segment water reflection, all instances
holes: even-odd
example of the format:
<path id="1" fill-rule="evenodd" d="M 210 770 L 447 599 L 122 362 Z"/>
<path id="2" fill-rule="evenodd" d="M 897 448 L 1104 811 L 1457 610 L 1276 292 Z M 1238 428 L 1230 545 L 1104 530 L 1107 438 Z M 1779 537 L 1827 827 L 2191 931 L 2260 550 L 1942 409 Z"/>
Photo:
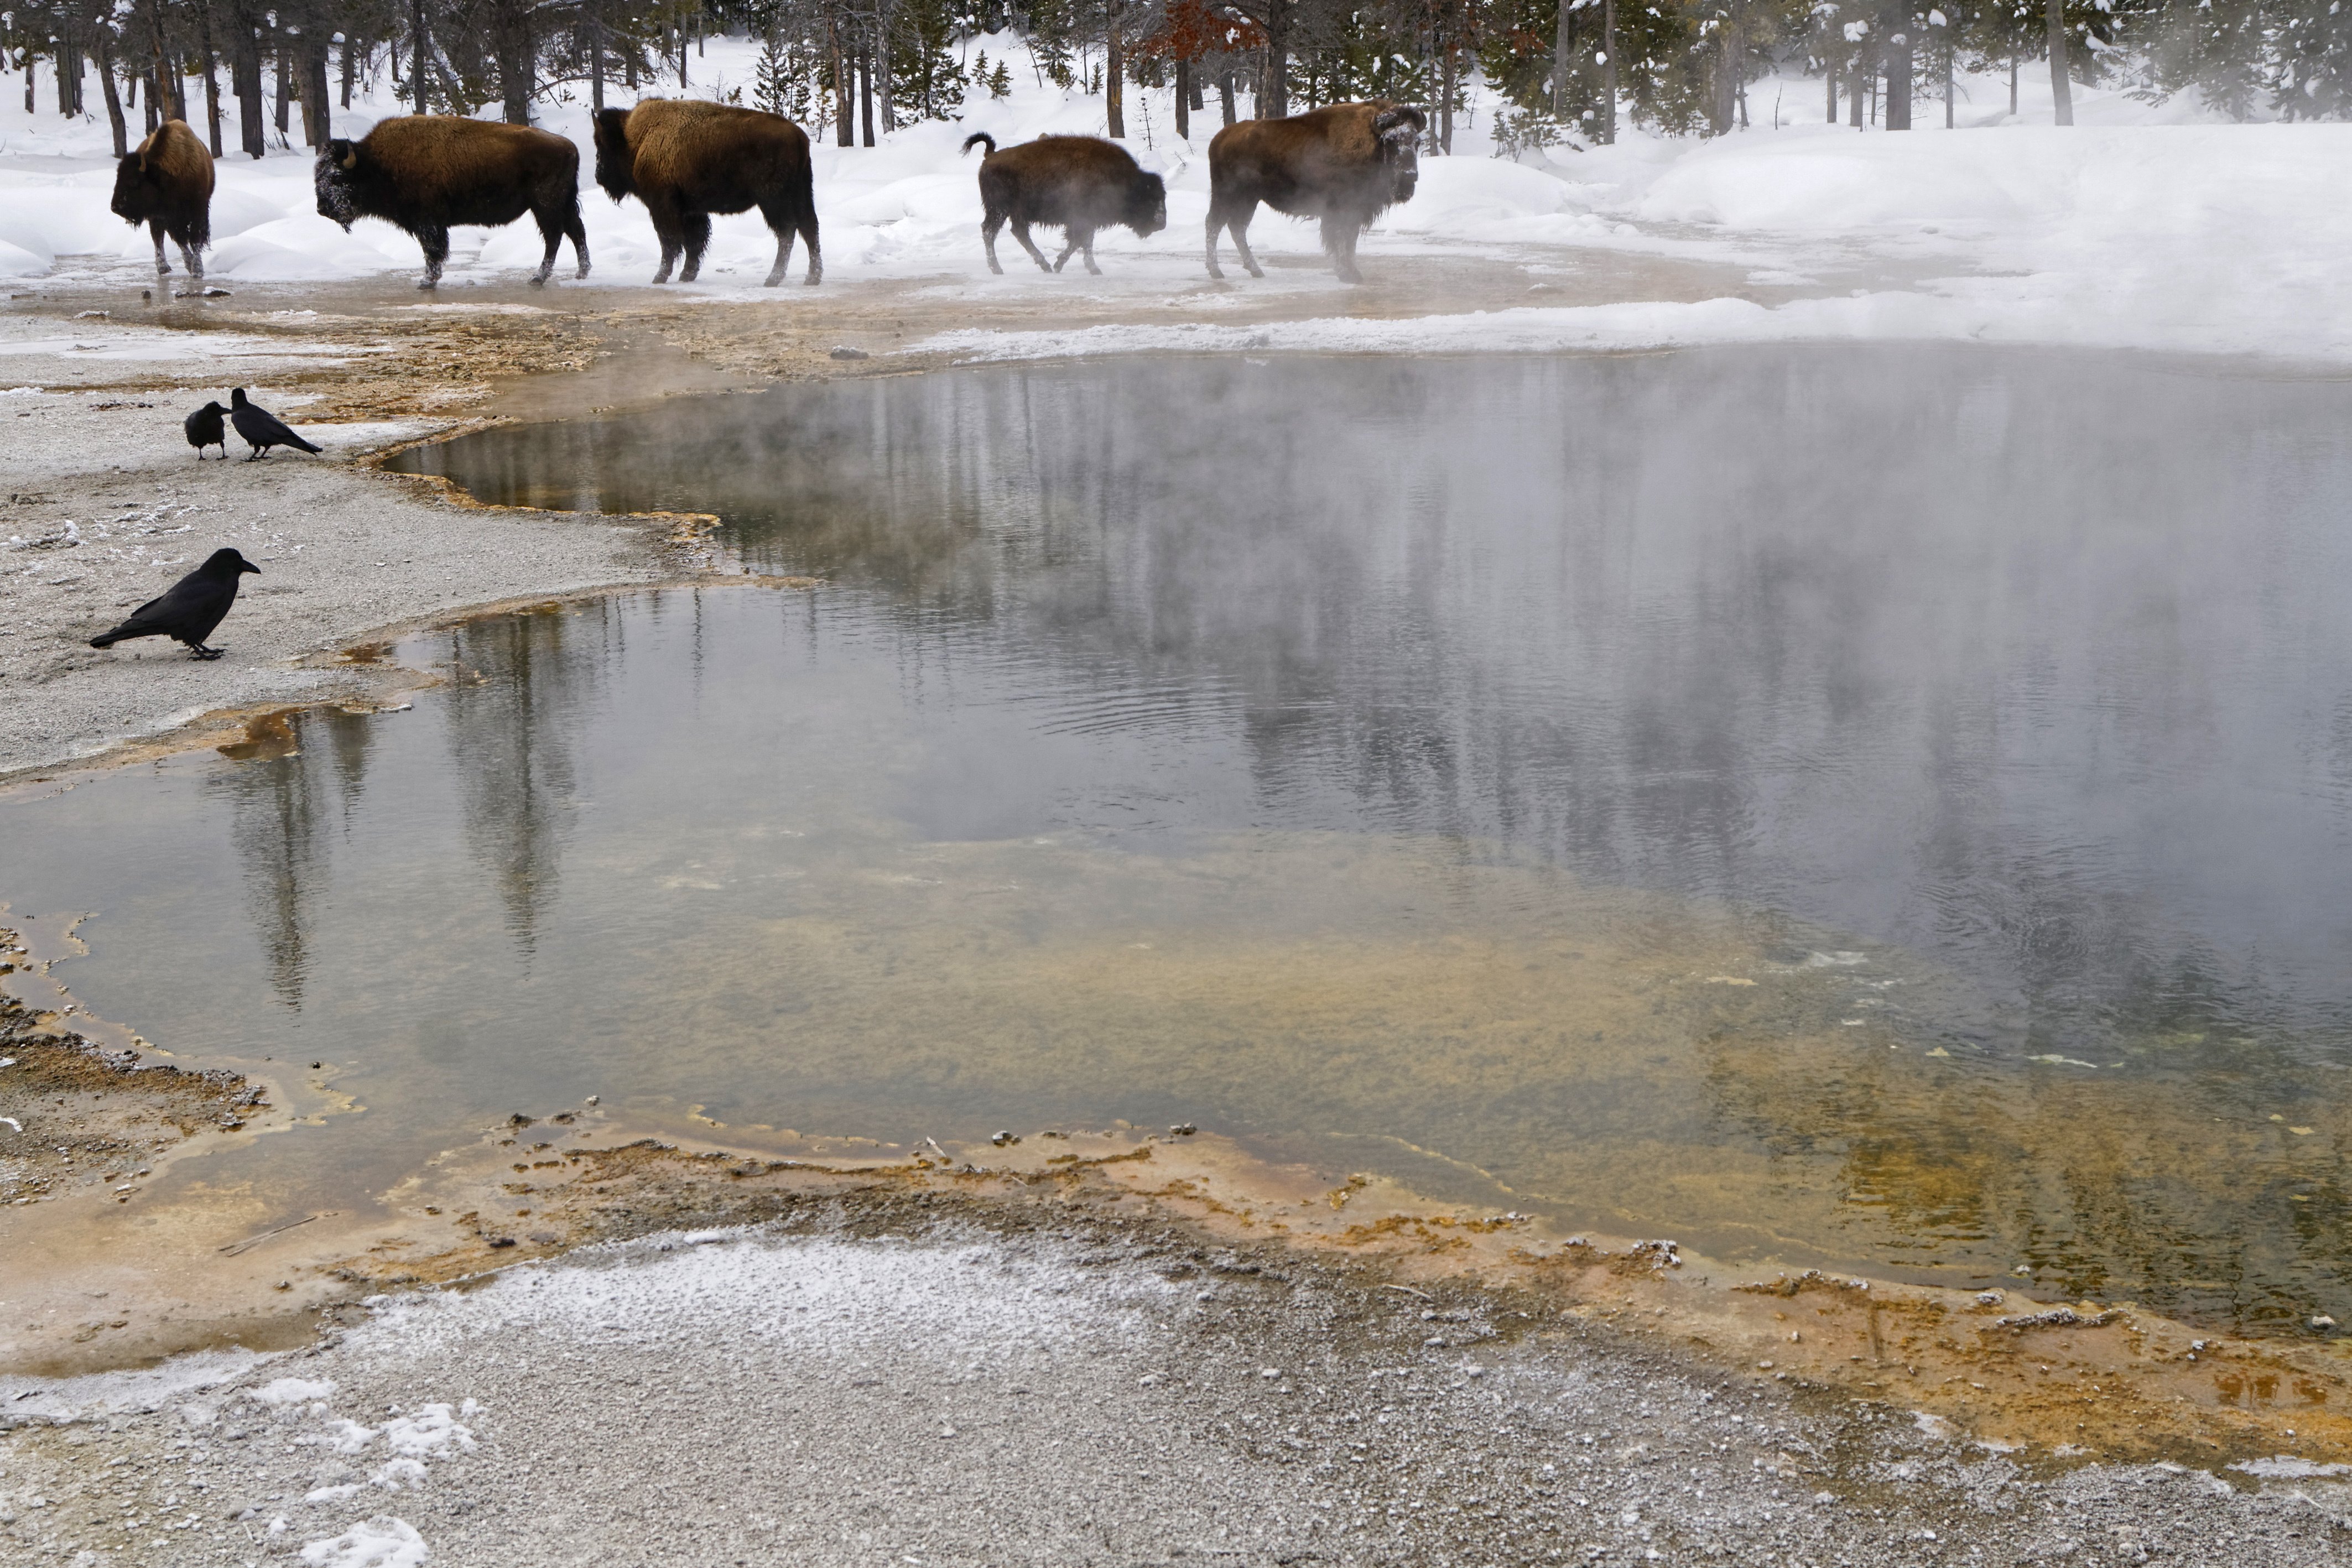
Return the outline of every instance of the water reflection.
<path id="1" fill-rule="evenodd" d="M 2177 375 L 2114 359 L 1811 350 L 1602 361 L 1108 365 L 994 371 L 702 402 L 604 426 L 498 430 L 425 455 L 495 497 L 719 510 L 746 562 L 832 588 L 651 592 L 490 620 L 405 648 L 455 677 L 403 716 L 297 720 L 290 755 L 113 779 L 0 813 L 8 896 L 101 912 L 76 982 L 95 1006 L 190 1052 L 335 1053 L 369 1103 L 313 1169 L 398 1170 L 468 1118 L 584 1094 L 748 1124 L 891 1138 L 984 1136 L 997 1126 L 1198 1120 L 1311 1157 L 1722 1252 L 1990 1284 L 2028 1267 L 2047 1285 L 2254 1325 L 2352 1309 L 2346 1199 L 2352 1004 L 2347 705 L 2351 388 Z M 242 878 L 258 918 L 244 932 L 188 916 Z"/>

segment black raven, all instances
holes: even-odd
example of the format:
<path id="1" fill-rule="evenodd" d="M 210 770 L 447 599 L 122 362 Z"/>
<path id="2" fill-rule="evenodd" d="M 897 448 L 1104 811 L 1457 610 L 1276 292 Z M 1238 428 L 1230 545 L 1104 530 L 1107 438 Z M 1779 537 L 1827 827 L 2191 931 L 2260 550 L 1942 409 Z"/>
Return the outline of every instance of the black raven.
<path id="1" fill-rule="evenodd" d="M 195 448 L 200 461 L 205 448 L 213 445 L 220 445 L 226 461 L 226 416 L 229 411 L 215 400 L 189 414 L 184 423 L 188 444 Z"/>
<path id="2" fill-rule="evenodd" d="M 205 641 L 226 616 L 236 598 L 241 573 L 260 571 L 235 549 L 220 549 L 163 595 L 139 608 L 122 623 L 91 641 L 92 648 L 107 648 L 121 641 L 157 635 L 169 636 L 187 645 L 196 659 L 216 659 L 224 650 L 206 647 Z"/>
<path id="3" fill-rule="evenodd" d="M 239 435 L 254 449 L 248 461 L 261 458 L 272 445 L 288 445 L 308 453 L 318 453 L 322 449 L 299 436 L 273 414 L 250 402 L 243 387 L 232 391 L 230 419 Z"/>

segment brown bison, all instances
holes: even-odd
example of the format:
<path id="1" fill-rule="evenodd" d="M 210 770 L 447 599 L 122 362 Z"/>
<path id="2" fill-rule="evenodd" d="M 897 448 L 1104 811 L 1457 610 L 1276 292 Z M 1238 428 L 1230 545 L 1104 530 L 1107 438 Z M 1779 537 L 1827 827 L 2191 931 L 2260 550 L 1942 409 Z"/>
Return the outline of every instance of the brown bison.
<path id="1" fill-rule="evenodd" d="M 981 231 L 992 272 L 1002 274 L 994 246 L 998 232 L 1009 220 L 1013 236 L 1042 269 L 1058 273 L 1074 253 L 1083 251 L 1088 273 L 1099 275 L 1092 246 L 1097 229 L 1123 224 L 1146 237 L 1167 226 L 1166 193 L 1161 176 L 1142 171 L 1127 151 L 1109 141 L 1086 136 L 1051 135 L 1001 152 L 991 135 L 977 132 L 963 142 L 963 152 L 978 143 L 987 148 L 977 176 L 985 213 Z M 1059 256 L 1049 264 L 1029 235 L 1033 223 L 1064 226 L 1066 243 Z"/>
<path id="2" fill-rule="evenodd" d="M 823 269 L 809 140 L 799 127 L 780 115 L 706 101 L 650 99 L 628 110 L 601 110 L 593 124 L 596 182 L 617 203 L 633 193 L 644 201 L 663 250 L 654 283 L 667 283 L 682 252 L 681 282 L 695 281 L 710 235 L 709 214 L 740 213 L 756 206 L 778 240 L 778 252 L 764 286 L 778 286 L 787 268 L 796 231 L 808 247 L 807 285 L 821 283 Z"/>
<path id="3" fill-rule="evenodd" d="M 1387 206 L 1411 199 L 1417 178 L 1416 148 L 1427 120 L 1420 109 L 1382 100 L 1334 104 L 1291 118 L 1242 122 L 1224 128 L 1210 143 L 1211 200 L 1207 223 L 1207 265 L 1212 277 L 1223 278 L 1216 256 L 1219 231 L 1229 227 L 1239 256 L 1253 277 L 1264 276 L 1247 244 L 1246 229 L 1260 202 L 1290 215 L 1321 219 L 1323 246 L 1341 280 L 1360 282 L 1354 254 L 1359 234 Z"/>
<path id="4" fill-rule="evenodd" d="M 330 140 L 313 170 L 318 212 L 349 230 L 358 217 L 379 217 L 411 234 L 420 244 L 427 269 L 419 287 L 436 287 L 447 256 L 449 230 L 456 225 L 502 226 L 530 212 L 545 240 L 545 255 L 531 282 L 542 286 L 551 272 L 562 238 L 572 240 L 581 277 L 588 275 L 590 264 L 578 200 L 578 150 L 567 138 L 532 128 L 453 116 L 419 115 L 389 119 L 378 124 L 362 141 Z"/>
<path id="5" fill-rule="evenodd" d="M 192 279 L 200 284 L 204 277 L 201 251 L 209 245 L 209 205 L 215 187 L 214 162 L 205 144 L 184 121 L 169 120 L 120 161 L 110 211 L 131 225 L 148 224 L 152 239 L 158 277 L 169 276 L 171 269 L 163 250 L 166 233 L 178 246 Z"/>

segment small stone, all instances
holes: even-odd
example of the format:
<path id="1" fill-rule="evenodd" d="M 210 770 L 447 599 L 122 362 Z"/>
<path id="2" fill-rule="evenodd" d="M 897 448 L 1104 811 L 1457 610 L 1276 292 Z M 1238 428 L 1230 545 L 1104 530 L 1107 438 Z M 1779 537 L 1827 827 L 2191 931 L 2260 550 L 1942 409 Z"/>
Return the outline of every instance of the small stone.
<path id="1" fill-rule="evenodd" d="M 2320 1314 L 2312 1317 L 2309 1321 L 2309 1325 L 2313 1330 L 2324 1332 L 2334 1329 L 2336 1325 L 2336 1321 L 2331 1315 Z"/>
<path id="2" fill-rule="evenodd" d="M 1006 1130 L 1001 1130 L 992 1136 L 991 1141 L 993 1145 L 1003 1147 L 1017 1144 L 1021 1141 L 1019 1137 Z"/>
<path id="3" fill-rule="evenodd" d="M 1772 1369 L 1776 1364 L 1769 1360 L 1763 1360 L 1757 1364 L 1759 1369 L 1769 1370 Z"/>
<path id="4" fill-rule="evenodd" d="M 1185 1137 L 1194 1135 L 1198 1130 L 1195 1124 L 1189 1123 L 1184 1123 L 1171 1125 L 1169 1130 L 1171 1136 Z"/>
<path id="5" fill-rule="evenodd" d="M 830 350 L 829 356 L 833 361 L 865 361 L 871 357 L 866 350 L 845 346 L 837 346 Z"/>

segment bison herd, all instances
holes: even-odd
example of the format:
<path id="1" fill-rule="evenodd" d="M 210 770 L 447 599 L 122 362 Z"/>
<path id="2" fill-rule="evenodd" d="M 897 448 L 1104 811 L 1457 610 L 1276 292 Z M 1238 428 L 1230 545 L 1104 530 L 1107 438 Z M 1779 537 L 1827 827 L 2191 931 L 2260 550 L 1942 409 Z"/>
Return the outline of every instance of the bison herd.
<path id="1" fill-rule="evenodd" d="M 313 170 L 318 213 L 348 229 L 362 216 L 387 221 L 417 239 L 425 260 L 424 289 L 438 285 L 455 225 L 501 226 L 530 214 L 546 246 L 532 284 L 544 285 L 568 236 L 583 277 L 591 267 L 579 205 L 579 151 L 569 139 L 536 128 L 423 114 L 385 120 L 359 141 L 331 140 Z M 593 120 L 594 181 L 617 203 L 634 195 L 646 205 L 662 249 L 655 283 L 695 280 L 710 236 L 710 215 L 758 210 L 779 243 L 767 287 L 782 280 L 796 235 L 808 246 L 807 284 L 821 282 L 823 268 L 809 139 L 785 117 L 711 102 L 646 99 L 629 110 L 604 110 Z M 1231 124 L 1211 141 L 1206 261 L 1211 277 L 1223 279 L 1216 246 L 1225 232 L 1252 277 L 1264 277 L 1246 240 L 1257 206 L 1320 222 L 1323 246 L 1339 278 L 1358 282 L 1357 237 L 1383 210 L 1413 195 L 1424 113 L 1412 106 L 1378 100 L 1326 106 L 1297 116 Z M 982 235 L 990 270 L 1001 273 L 994 243 L 1004 225 L 1040 268 L 1057 273 L 1076 253 L 1097 274 L 1092 242 L 1099 229 L 1123 225 L 1146 237 L 1167 226 L 1166 187 L 1113 141 L 1056 134 L 1007 149 L 982 132 L 962 144 L 985 148 L 977 173 L 984 211 Z M 130 223 L 150 225 L 159 277 L 169 275 L 164 237 L 176 242 L 193 279 L 201 286 L 215 167 L 203 141 L 182 121 L 171 120 L 120 161 L 111 210 Z M 1035 224 L 1063 228 L 1066 246 L 1050 263 L 1029 235 Z"/>

